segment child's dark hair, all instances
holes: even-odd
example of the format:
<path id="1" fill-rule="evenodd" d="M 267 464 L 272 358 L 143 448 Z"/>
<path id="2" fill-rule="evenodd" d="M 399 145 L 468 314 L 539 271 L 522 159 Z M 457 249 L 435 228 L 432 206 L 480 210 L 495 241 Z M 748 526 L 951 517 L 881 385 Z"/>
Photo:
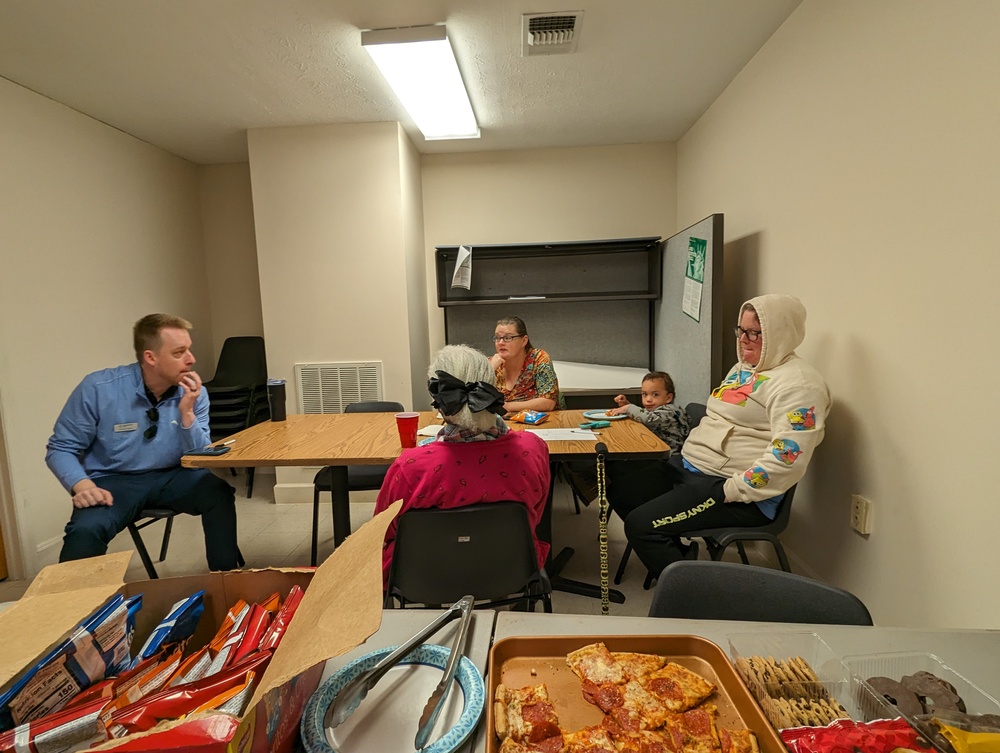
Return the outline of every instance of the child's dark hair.
<path id="1" fill-rule="evenodd" d="M 668 373 L 660 371 L 655 371 L 646 374 L 643 378 L 642 382 L 657 380 L 661 380 L 664 385 L 665 392 L 669 394 L 675 394 L 675 387 L 672 379 Z"/>

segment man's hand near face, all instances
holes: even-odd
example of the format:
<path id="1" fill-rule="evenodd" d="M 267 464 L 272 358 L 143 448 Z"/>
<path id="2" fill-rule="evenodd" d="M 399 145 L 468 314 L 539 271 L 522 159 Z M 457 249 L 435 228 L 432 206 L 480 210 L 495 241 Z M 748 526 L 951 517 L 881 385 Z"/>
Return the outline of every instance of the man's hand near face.
<path id="1" fill-rule="evenodd" d="M 195 422 L 195 403 L 202 389 L 202 381 L 199 375 L 193 370 L 182 374 L 178 383 L 182 393 L 179 403 L 179 409 L 182 427 L 186 429 L 190 428 Z"/>
<path id="2" fill-rule="evenodd" d="M 84 508 L 104 505 L 110 507 L 113 503 L 113 498 L 110 492 L 101 488 L 96 486 L 90 479 L 84 479 L 73 486 L 72 491 L 73 493 L 72 502 L 75 508 Z"/>

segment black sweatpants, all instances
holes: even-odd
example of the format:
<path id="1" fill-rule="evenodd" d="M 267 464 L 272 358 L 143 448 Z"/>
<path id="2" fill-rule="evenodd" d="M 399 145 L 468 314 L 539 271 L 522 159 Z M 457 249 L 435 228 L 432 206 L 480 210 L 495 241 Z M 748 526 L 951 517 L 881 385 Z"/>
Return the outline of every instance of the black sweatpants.
<path id="1" fill-rule="evenodd" d="M 626 535 L 635 552 L 650 571 L 659 574 L 667 565 L 684 558 L 677 540 L 688 532 L 709 528 L 730 527 L 749 527 L 765 525 L 771 521 L 754 503 L 724 503 L 724 478 L 690 471 L 684 468 L 679 454 L 668 460 L 625 460 L 608 462 L 608 497 L 610 506 L 624 519 Z"/>

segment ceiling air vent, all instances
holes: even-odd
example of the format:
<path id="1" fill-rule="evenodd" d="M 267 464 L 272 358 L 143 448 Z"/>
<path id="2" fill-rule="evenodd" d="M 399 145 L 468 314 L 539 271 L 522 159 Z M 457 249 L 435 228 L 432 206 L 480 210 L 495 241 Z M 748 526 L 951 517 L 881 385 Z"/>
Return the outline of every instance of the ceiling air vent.
<path id="1" fill-rule="evenodd" d="M 522 42 L 522 57 L 537 55 L 572 53 L 576 50 L 583 15 L 583 11 L 566 11 L 557 13 L 535 14 L 526 14 L 522 16 L 523 33 Z"/>

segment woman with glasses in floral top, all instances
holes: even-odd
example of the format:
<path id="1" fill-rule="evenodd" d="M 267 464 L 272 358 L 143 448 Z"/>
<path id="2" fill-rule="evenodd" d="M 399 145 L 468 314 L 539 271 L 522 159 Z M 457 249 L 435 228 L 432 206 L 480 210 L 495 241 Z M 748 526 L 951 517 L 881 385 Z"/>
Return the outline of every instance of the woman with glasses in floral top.
<path id="1" fill-rule="evenodd" d="M 560 405 L 558 381 L 549 355 L 543 350 L 532 346 L 523 321 L 514 315 L 499 320 L 496 325 L 493 341 L 497 352 L 489 360 L 495 371 L 496 385 L 504 397 L 504 408 L 509 413 L 525 410 L 548 411 L 555 409 Z"/>

